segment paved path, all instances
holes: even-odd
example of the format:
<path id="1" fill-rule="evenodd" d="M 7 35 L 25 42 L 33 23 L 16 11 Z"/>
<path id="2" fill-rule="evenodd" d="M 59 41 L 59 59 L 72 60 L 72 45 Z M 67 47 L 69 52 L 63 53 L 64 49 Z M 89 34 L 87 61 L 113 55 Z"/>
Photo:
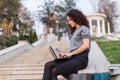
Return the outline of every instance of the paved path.
<path id="1" fill-rule="evenodd" d="M 43 67 L 45 63 L 46 62 L 50 60 L 53 60 L 53 58 L 49 51 L 48 46 L 49 48 L 49 45 L 52 45 L 54 49 L 55 48 L 57 47 L 61 49 L 61 51 L 66 52 L 70 51 L 69 50 L 69 41 L 66 41 L 65 38 L 62 38 L 61 41 L 56 41 L 53 43 L 46 43 L 47 45 L 44 45 L 46 46 L 36 48 L 26 51 L 8 62 L 7 62 L 4 64 L 2 65 L 8 65 L 8 69 L 9 67 L 9 65 L 16 65 L 20 66 L 18 65 L 22 66 L 20 65 L 24 66 L 22 65 L 26 66 L 26 64 L 29 69 L 30 66 L 28 65 L 32 65 L 33 67 L 34 63 L 36 65 L 35 69 L 37 68 L 38 70 L 38 65 L 41 65 L 42 67 L 41 72 L 39 72 L 39 73 L 35 71 L 36 75 L 37 73 L 39 74 L 35 76 L 38 76 L 42 78 L 43 71 Z M 89 64 L 87 68 L 83 70 L 80 70 L 79 73 L 89 73 L 100 72 L 104 72 L 108 71 L 108 67 L 110 64 L 107 60 L 103 53 L 100 49 L 96 43 L 97 42 L 91 42 L 91 50 L 89 54 Z M 24 74 L 20 73 L 21 74 L 23 74 L 19 76 L 21 76 Z M 23 80 L 27 80 L 25 79 L 27 78 L 23 79 Z M 4 79 L 2 80 L 6 80 L 8 79 Z M 14 80 L 16 79 L 12 79 L 10 80 Z M 36 80 L 38 79 L 34 79 L 32 80 Z M 63 77 L 62 80 L 64 80 Z M 39 79 L 37 80 L 42 80 L 40 79 Z M 20 80 L 22 80 L 21 78 Z M 7 74 L 7 71 L 6 72 Z M 1 73 L 2 75 L 2 72 Z M 17 72 L 16 73 L 17 75 Z M 27 72 L 26 73 L 27 75 Z"/>

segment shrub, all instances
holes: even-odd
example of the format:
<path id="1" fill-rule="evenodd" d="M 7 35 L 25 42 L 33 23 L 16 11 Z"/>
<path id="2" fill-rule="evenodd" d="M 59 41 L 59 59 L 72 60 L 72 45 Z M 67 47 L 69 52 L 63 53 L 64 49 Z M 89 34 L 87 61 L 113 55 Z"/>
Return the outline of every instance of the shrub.
<path id="1" fill-rule="evenodd" d="M 32 43 L 38 40 L 37 37 L 36 32 L 35 32 L 31 30 L 30 33 L 30 35 L 28 39 L 29 42 Z"/>

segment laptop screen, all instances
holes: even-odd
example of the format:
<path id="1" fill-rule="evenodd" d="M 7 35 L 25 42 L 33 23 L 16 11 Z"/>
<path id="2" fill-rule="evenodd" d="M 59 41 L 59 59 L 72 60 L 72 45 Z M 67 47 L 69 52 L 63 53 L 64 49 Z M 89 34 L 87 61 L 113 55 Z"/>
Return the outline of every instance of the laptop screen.
<path id="1" fill-rule="evenodd" d="M 52 55 L 56 60 L 57 58 L 57 56 L 53 48 L 51 47 L 53 46 L 49 46 L 49 49 Z"/>

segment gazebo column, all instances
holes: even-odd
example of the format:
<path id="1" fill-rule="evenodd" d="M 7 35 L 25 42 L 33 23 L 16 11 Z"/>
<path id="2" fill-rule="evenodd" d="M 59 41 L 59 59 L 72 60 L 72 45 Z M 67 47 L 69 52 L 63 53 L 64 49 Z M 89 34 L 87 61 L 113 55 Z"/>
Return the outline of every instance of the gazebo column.
<path id="1" fill-rule="evenodd" d="M 105 31 L 105 22 L 106 21 L 102 20 L 102 33 L 104 36 L 106 32 Z"/>
<path id="2" fill-rule="evenodd" d="M 108 30 L 108 34 L 110 34 L 110 25 L 108 21 L 107 26 Z"/>
<path id="3" fill-rule="evenodd" d="M 97 36 L 100 36 L 101 35 L 100 28 L 100 20 L 97 20 Z"/>
<path id="4" fill-rule="evenodd" d="M 92 36 L 93 33 L 93 31 L 92 28 L 93 30 L 92 25 L 92 21 L 93 20 L 89 19 L 90 29 L 90 33 Z"/>

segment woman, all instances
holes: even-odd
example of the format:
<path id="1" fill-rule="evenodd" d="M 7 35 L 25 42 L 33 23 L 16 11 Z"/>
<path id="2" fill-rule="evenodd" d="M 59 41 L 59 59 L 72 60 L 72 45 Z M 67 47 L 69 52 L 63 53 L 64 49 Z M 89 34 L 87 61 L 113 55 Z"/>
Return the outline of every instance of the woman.
<path id="1" fill-rule="evenodd" d="M 57 80 L 57 76 L 59 75 L 63 75 L 65 78 L 69 79 L 69 75 L 73 73 L 77 73 L 79 69 L 80 70 L 86 68 L 88 64 L 88 55 L 90 47 L 90 40 L 89 25 L 88 21 L 84 14 L 80 11 L 76 9 L 74 9 L 70 10 L 67 14 L 67 20 L 69 24 L 69 30 L 71 35 L 72 35 L 71 37 L 70 52 L 65 54 L 60 54 L 61 59 L 63 57 L 68 57 L 68 59 L 54 60 L 46 63 L 45 65 L 43 77 L 43 80 Z"/>

